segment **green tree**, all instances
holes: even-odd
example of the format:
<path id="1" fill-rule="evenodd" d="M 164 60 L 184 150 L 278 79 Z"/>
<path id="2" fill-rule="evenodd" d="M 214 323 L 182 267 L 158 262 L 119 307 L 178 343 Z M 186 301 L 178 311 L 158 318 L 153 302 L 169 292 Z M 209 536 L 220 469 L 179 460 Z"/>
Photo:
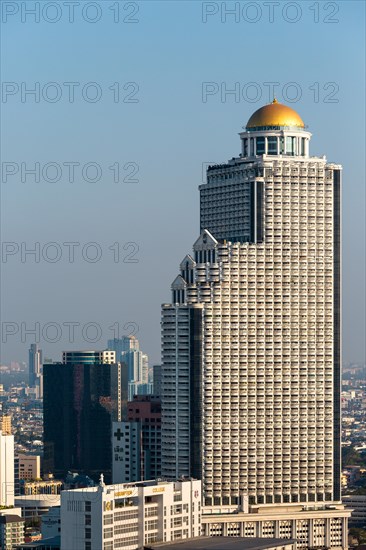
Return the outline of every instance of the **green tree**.
<path id="1" fill-rule="evenodd" d="M 365 530 L 361 528 L 356 528 L 354 527 L 349 529 L 349 534 L 355 538 L 357 539 L 359 544 L 363 544 L 366 543 L 366 530 Z"/>

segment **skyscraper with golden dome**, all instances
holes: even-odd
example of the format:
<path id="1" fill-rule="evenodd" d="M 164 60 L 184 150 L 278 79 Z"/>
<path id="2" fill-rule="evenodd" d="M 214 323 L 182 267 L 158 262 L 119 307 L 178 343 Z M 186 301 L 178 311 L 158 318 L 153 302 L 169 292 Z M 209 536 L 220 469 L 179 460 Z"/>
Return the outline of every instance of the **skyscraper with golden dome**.
<path id="1" fill-rule="evenodd" d="M 298 539 L 298 548 L 318 547 L 347 548 L 347 516 L 340 502 L 341 251 L 341 166 L 309 154 L 310 134 L 300 116 L 292 109 L 275 101 L 254 112 L 240 136 L 242 153 L 225 164 L 210 166 L 207 171 L 207 183 L 200 186 L 201 234 L 193 246 L 193 254 L 183 258 L 179 274 L 172 284 L 172 303 L 162 306 L 162 474 L 169 478 L 185 475 L 199 477 L 203 482 L 206 535 L 274 536 Z"/>

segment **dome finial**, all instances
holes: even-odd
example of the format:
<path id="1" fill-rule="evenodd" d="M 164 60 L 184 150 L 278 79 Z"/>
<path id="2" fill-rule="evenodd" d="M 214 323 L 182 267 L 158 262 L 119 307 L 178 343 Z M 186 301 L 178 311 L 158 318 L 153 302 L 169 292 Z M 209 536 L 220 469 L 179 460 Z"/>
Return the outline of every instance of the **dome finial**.
<path id="1" fill-rule="evenodd" d="M 279 103 L 278 102 L 275 96 L 272 103 L 275 104 Z"/>

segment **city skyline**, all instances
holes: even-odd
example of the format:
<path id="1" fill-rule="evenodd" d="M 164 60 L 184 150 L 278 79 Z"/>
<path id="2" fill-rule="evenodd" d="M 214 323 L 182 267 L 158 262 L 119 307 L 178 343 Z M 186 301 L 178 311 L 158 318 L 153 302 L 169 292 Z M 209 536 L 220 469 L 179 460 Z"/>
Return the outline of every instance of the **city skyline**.
<path id="1" fill-rule="evenodd" d="M 366 541 L 366 165 L 366 46 L 366 3 L 357 0 L 277 2 L 156 0 L 98 0 L 94 2 L 11 2 L 0 3 L 2 39 L 0 222 L 1 246 L 0 319 L 0 546 L 6 550 L 51 547 L 60 550 L 93 550 L 215 547 L 287 550 L 359 550 Z"/>
<path id="2" fill-rule="evenodd" d="M 8 139 L 2 143 L 4 161 L 19 164 L 19 172 L 2 183 L 2 241 L 19 245 L 19 252 L 8 256 L 2 264 L 2 322 L 14 322 L 20 330 L 2 342 L 2 362 L 25 361 L 33 337 L 21 340 L 21 322 L 30 328 L 38 321 L 43 329 L 47 323 L 58 323 L 63 329 L 60 339 L 52 343 L 55 334 L 50 330 L 48 343 L 42 337 L 39 344 L 46 356 L 56 360 L 63 349 L 105 347 L 108 339 L 135 331 L 152 364 L 160 362 L 160 303 L 165 300 L 165 290 L 177 268 L 176 257 L 183 257 L 198 232 L 197 186 L 202 182 L 207 164 L 219 163 L 238 153 L 236 136 L 253 110 L 273 99 L 273 91 L 279 101 L 299 110 L 313 131 L 312 152 L 320 156 L 326 152 L 329 160 L 341 158 L 348 187 L 344 191 L 344 361 L 362 362 L 364 358 L 364 195 L 365 189 L 363 171 L 364 132 L 363 77 L 364 55 L 362 23 L 365 4 L 358 2 L 338 3 L 339 12 L 332 17 L 321 10 L 318 23 L 307 3 L 297 24 L 288 23 L 277 10 L 275 22 L 269 23 L 265 9 L 258 23 L 236 22 L 231 15 L 222 23 L 220 13 L 203 20 L 201 3 L 141 3 L 137 24 L 110 25 L 109 11 L 98 24 L 89 25 L 76 17 L 75 23 L 35 24 L 29 17 L 18 33 L 17 17 L 10 17 L 3 30 L 4 50 L 3 79 L 32 87 L 32 83 L 60 82 L 64 97 L 57 103 L 35 102 L 29 94 L 23 103 L 20 95 L 9 95 L 2 105 L 3 125 Z M 103 91 L 102 101 L 94 103 L 82 102 L 75 88 L 75 103 L 66 102 L 64 81 L 87 82 L 98 81 Z M 21 162 L 29 169 L 35 163 L 55 162 L 64 168 L 60 182 L 36 181 L 29 175 L 21 182 Z M 24 241 L 29 249 L 55 241 L 61 246 L 62 258 L 57 262 L 21 260 L 21 245 Z M 137 103 L 114 103 L 112 85 L 118 81 L 122 90 L 126 82 L 138 83 Z M 90 162 L 98 163 L 103 171 L 102 178 L 93 184 L 80 178 L 81 167 Z M 82 326 L 93 321 L 102 327 L 102 338 L 94 343 L 83 341 Z M 103 253 L 100 261 L 92 264 L 82 257 L 83 244 L 97 242 Z M 255 56 L 238 57 L 238 46 L 245 39 L 251 44 L 259 34 L 266 38 L 258 44 Z M 71 184 L 64 162 L 81 163 Z M 125 182 L 113 183 L 113 163 L 119 162 Z M 66 242 L 77 242 L 74 263 L 69 263 Z M 276 44 L 279 63 L 269 58 L 268 44 Z M 74 343 L 68 336 L 67 322 L 77 323 Z M 162 271 L 158 242 L 164 242 L 165 267 Z M 100 217 L 100 205 L 109 205 L 104 217 L 95 225 L 89 222 Z M 304 50 L 288 47 L 304 36 Z M 58 131 L 50 138 L 49 116 Z M 115 263 L 116 246 L 119 242 L 120 263 Z M 102 48 L 95 47 L 95 35 L 101 39 Z M 119 322 L 119 334 L 108 328 Z M 63 40 L 67 30 L 73 38 L 71 42 Z M 31 69 L 34 58 L 38 60 L 36 73 Z M 134 242 L 138 249 L 122 247 Z M 186 40 L 186 28 L 190 28 L 190 41 Z M 91 258 L 97 251 L 91 248 L 87 253 Z M 123 262 L 126 256 L 139 262 Z M 49 258 L 58 251 L 49 248 Z M 339 22 L 325 22 L 326 16 Z M 132 86 L 124 93 L 134 93 Z"/>

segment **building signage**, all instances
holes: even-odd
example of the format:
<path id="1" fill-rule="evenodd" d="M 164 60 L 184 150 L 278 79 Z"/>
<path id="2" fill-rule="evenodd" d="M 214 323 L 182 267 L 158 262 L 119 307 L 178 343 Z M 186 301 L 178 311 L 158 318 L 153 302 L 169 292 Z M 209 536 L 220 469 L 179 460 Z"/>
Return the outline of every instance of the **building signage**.
<path id="1" fill-rule="evenodd" d="M 129 496 L 133 494 L 133 491 L 131 490 L 126 490 L 122 491 L 116 492 L 114 494 L 115 499 L 117 497 L 120 497 Z"/>

